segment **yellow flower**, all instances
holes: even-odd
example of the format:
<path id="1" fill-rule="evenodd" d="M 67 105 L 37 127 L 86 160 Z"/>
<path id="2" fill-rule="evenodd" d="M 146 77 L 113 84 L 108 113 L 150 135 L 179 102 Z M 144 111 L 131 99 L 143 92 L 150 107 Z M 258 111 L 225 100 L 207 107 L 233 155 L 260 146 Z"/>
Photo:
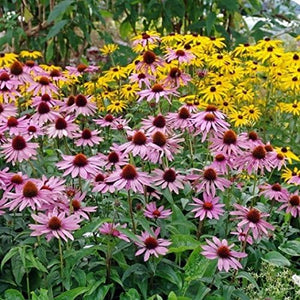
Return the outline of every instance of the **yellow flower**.
<path id="1" fill-rule="evenodd" d="M 242 112 L 236 111 L 237 112 L 233 112 L 230 114 L 229 115 L 230 122 L 234 123 L 235 128 L 236 127 L 245 126 L 249 125 L 249 121 L 246 117 Z"/>
<path id="2" fill-rule="evenodd" d="M 211 51 L 224 48 L 226 46 L 225 42 L 224 44 L 225 38 L 221 37 L 222 38 L 217 38 L 213 36 L 211 37 L 206 37 L 206 42 L 204 46 L 207 51 L 211 52 Z"/>
<path id="3" fill-rule="evenodd" d="M 234 56 L 241 57 L 245 57 L 250 56 L 252 55 L 254 51 L 254 47 L 249 44 L 250 43 L 246 43 L 244 44 L 240 44 L 232 51 L 232 55 Z"/>
<path id="4" fill-rule="evenodd" d="M 122 86 L 121 91 L 121 96 L 125 98 L 126 99 L 131 99 L 136 97 L 137 96 L 137 92 L 140 91 L 138 84 L 126 84 Z"/>
<path id="5" fill-rule="evenodd" d="M 226 114 L 230 114 L 231 113 L 236 112 L 236 108 L 234 104 L 234 100 L 232 95 L 227 97 L 222 101 L 223 102 L 218 103 L 217 108 Z"/>
<path id="6" fill-rule="evenodd" d="M 104 45 L 101 49 L 100 47 L 100 52 L 105 55 L 110 55 L 114 52 L 119 48 L 119 46 L 115 44 L 106 44 L 108 45 Z"/>
<path id="7" fill-rule="evenodd" d="M 291 178 L 292 177 L 297 175 L 298 173 L 299 175 L 300 169 L 299 171 L 297 167 L 294 167 L 293 170 L 292 170 L 288 168 L 284 169 L 282 173 L 281 178 L 283 178 L 285 182 L 289 181 Z"/>
<path id="8" fill-rule="evenodd" d="M 17 55 L 14 53 L 2 53 L 1 51 L 0 56 L 0 67 L 5 67 L 10 66 L 13 62 L 17 60 L 18 55 Z"/>
<path id="9" fill-rule="evenodd" d="M 221 102 L 226 95 L 226 90 L 222 87 L 218 85 L 211 85 L 213 86 L 209 86 L 202 91 L 200 92 L 203 96 L 203 100 L 208 102 L 215 103 Z"/>
<path id="10" fill-rule="evenodd" d="M 108 112 L 112 113 L 116 112 L 117 113 L 123 112 L 127 107 L 127 105 L 124 101 L 120 100 L 115 100 L 117 101 L 112 101 L 107 107 Z"/>
<path id="11" fill-rule="evenodd" d="M 252 102 L 252 101 L 254 98 L 254 93 L 250 87 L 249 88 L 245 86 L 239 85 L 235 90 L 235 95 L 237 100 L 240 101 Z"/>
<path id="12" fill-rule="evenodd" d="M 41 52 L 39 51 L 32 51 L 22 50 L 20 53 L 20 57 L 23 58 L 35 59 L 42 58 L 43 56 Z"/>
<path id="13" fill-rule="evenodd" d="M 221 53 L 216 53 L 212 55 L 211 58 L 209 58 L 207 62 L 209 67 L 219 68 L 224 67 L 227 65 L 232 63 L 232 61 L 231 57 L 227 54 Z"/>
<path id="14" fill-rule="evenodd" d="M 241 112 L 242 110 L 242 112 L 248 120 L 253 121 L 258 121 L 261 115 L 261 113 L 258 107 L 255 107 L 252 103 L 251 105 L 242 107 Z"/>
<path id="15" fill-rule="evenodd" d="M 119 80 L 123 78 L 126 78 L 127 76 L 126 68 L 118 66 L 114 66 L 116 67 L 109 68 L 111 69 L 105 72 L 104 72 L 106 77 L 113 80 Z"/>
<path id="16" fill-rule="evenodd" d="M 282 86 L 284 90 L 288 90 L 299 91 L 300 89 L 300 74 L 290 74 L 285 76 L 282 78 L 282 82 L 281 86 Z"/>
<path id="17" fill-rule="evenodd" d="M 278 48 L 271 46 L 269 46 L 269 47 L 261 49 L 261 50 L 254 53 L 254 56 L 263 63 L 269 60 L 275 61 L 279 59 L 277 58 L 283 55 L 283 50 L 282 48 Z"/>
<path id="18" fill-rule="evenodd" d="M 285 157 L 286 157 L 290 165 L 292 162 L 292 160 L 299 161 L 300 161 L 300 160 L 297 155 L 294 154 L 290 149 L 290 147 L 286 146 L 288 147 L 275 147 L 275 151 L 279 154 L 281 154 Z"/>

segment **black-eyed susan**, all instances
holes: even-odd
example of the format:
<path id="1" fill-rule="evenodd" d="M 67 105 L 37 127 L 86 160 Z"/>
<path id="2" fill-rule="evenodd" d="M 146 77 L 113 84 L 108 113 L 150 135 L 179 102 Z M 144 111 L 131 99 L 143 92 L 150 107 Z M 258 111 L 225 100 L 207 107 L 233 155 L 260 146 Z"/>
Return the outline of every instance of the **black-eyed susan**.
<path id="1" fill-rule="evenodd" d="M 289 146 L 285 146 L 283 147 L 275 147 L 275 151 L 279 154 L 281 154 L 285 157 L 286 157 L 289 163 L 290 165 L 294 159 L 295 162 L 296 161 L 300 161 L 299 157 L 291 151 L 290 147 Z"/>
<path id="2" fill-rule="evenodd" d="M 243 113 L 239 111 L 236 111 L 229 114 L 229 116 L 230 122 L 234 124 L 235 127 L 240 127 L 249 125 L 249 121 Z"/>
<path id="3" fill-rule="evenodd" d="M 5 53 L 1 52 L 0 55 L 0 67 L 5 67 L 10 66 L 13 62 L 17 60 L 18 57 L 19 56 L 13 53 Z"/>
<path id="4" fill-rule="evenodd" d="M 100 47 L 100 51 L 102 54 L 107 56 L 110 55 L 117 50 L 118 50 L 119 46 L 115 44 L 108 44 L 104 45 L 101 49 Z"/>
<path id="5" fill-rule="evenodd" d="M 294 115 L 300 115 L 300 102 L 296 100 L 292 103 L 282 103 L 281 110 L 283 112 L 292 113 Z"/>
<path id="6" fill-rule="evenodd" d="M 22 50 L 19 55 L 20 57 L 21 58 L 32 59 L 36 60 L 34 59 L 42 58 L 43 56 L 41 52 L 39 51 L 33 50 L 35 51 Z"/>
<path id="7" fill-rule="evenodd" d="M 281 85 L 284 90 L 288 90 L 299 91 L 300 89 L 300 74 L 295 73 L 293 74 L 289 74 L 283 77 L 281 83 Z"/>
<path id="8" fill-rule="evenodd" d="M 111 102 L 107 107 L 107 111 L 110 113 L 120 113 L 124 111 L 127 107 L 127 105 L 125 101 L 119 100 L 115 100 Z"/>
<path id="9" fill-rule="evenodd" d="M 285 182 L 289 181 L 292 177 L 297 175 L 298 173 L 299 175 L 300 170 L 296 167 L 292 168 L 294 169 L 290 169 L 288 168 L 284 169 L 281 175 L 281 177 Z"/>
<path id="10" fill-rule="evenodd" d="M 206 39 L 205 48 L 210 52 L 214 50 L 218 50 L 222 49 L 227 46 L 226 45 L 225 42 L 224 44 L 225 38 L 222 37 L 218 38 L 214 36 L 212 36 Z"/>
<path id="11" fill-rule="evenodd" d="M 252 55 L 254 51 L 254 47 L 252 46 L 248 43 L 243 43 L 245 44 L 240 44 L 233 50 L 231 54 L 235 57 L 247 57 Z"/>
<path id="12" fill-rule="evenodd" d="M 248 102 L 252 102 L 255 96 L 253 91 L 251 87 L 247 87 L 242 85 L 240 85 L 235 88 L 235 96 L 238 101 L 243 102 L 243 101 Z"/>
<path id="13" fill-rule="evenodd" d="M 104 72 L 106 77 L 109 79 L 114 80 L 119 80 L 123 78 L 126 78 L 127 76 L 126 68 L 119 66 L 115 66 L 109 69 L 109 70 Z"/>
<path id="14" fill-rule="evenodd" d="M 252 104 L 245 106 L 243 106 L 241 110 L 244 115 L 248 120 L 256 122 L 257 121 L 258 121 L 261 115 L 261 113 L 258 107 L 257 107 Z"/>
<path id="15" fill-rule="evenodd" d="M 128 100 L 133 99 L 137 97 L 137 92 L 140 91 L 138 84 L 126 84 L 121 87 L 121 97 L 126 99 Z"/>
<path id="16" fill-rule="evenodd" d="M 272 46 L 268 46 L 268 47 L 262 49 L 254 53 L 254 57 L 258 60 L 259 60 L 263 63 L 264 63 L 269 60 L 271 60 L 274 62 L 275 62 L 279 59 L 278 58 L 282 56 L 283 54 L 284 53 L 282 48 L 280 48 Z"/>
<path id="17" fill-rule="evenodd" d="M 237 109 L 235 105 L 235 101 L 232 95 L 230 95 L 224 99 L 220 102 L 218 103 L 217 104 L 218 109 L 222 111 L 223 113 L 228 114 L 235 112 L 236 112 Z"/>
<path id="18" fill-rule="evenodd" d="M 209 67 L 214 68 L 219 68 L 227 66 L 232 63 L 232 59 L 231 58 L 228 54 L 224 53 L 216 53 L 212 55 L 211 55 L 207 62 Z"/>
<path id="19" fill-rule="evenodd" d="M 222 101 L 225 96 L 226 98 L 226 89 L 225 89 L 221 86 L 215 85 L 211 85 L 204 89 L 205 90 L 200 91 L 200 94 L 202 94 L 203 100 L 209 102 L 214 103 L 218 103 Z"/>

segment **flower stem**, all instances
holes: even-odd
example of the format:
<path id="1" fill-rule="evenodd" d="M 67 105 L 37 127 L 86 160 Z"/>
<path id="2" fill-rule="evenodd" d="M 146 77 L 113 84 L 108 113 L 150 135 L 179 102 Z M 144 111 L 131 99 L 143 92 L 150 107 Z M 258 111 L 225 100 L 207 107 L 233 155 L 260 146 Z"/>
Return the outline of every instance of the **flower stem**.
<path id="1" fill-rule="evenodd" d="M 199 218 L 199 222 L 196 236 L 197 240 L 199 240 L 202 233 L 203 226 L 204 224 L 204 220 L 206 219 L 200 220 Z"/>
<path id="2" fill-rule="evenodd" d="M 136 226 L 135 224 L 133 212 L 132 201 L 130 193 L 130 190 L 128 190 L 128 202 L 130 215 L 132 223 L 133 231 L 135 235 L 136 233 Z"/>
<path id="3" fill-rule="evenodd" d="M 112 248 L 111 241 L 109 241 L 107 246 L 106 261 L 106 284 L 109 284 L 111 280 L 110 281 L 111 271 L 111 264 L 112 252 Z"/>
<path id="4" fill-rule="evenodd" d="M 64 269 L 63 262 L 63 256 L 62 247 L 61 240 L 59 237 L 58 242 L 59 248 L 60 262 L 61 280 L 63 277 L 63 267 Z M 63 285 L 62 283 L 62 287 L 63 289 Z"/>

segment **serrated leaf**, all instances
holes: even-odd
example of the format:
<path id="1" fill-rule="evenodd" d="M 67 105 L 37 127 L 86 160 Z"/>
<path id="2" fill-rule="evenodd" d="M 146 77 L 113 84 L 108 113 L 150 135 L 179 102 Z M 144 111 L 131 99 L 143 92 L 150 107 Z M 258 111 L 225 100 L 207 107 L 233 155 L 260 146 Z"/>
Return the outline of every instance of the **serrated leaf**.
<path id="1" fill-rule="evenodd" d="M 7 261 L 9 261 L 12 257 L 18 253 L 19 249 L 19 247 L 15 247 L 9 250 L 9 251 L 4 257 L 1 263 L 1 269 L 2 271 L 3 267 Z"/>
<path id="2" fill-rule="evenodd" d="M 293 241 L 288 241 L 282 245 L 280 247 L 279 245 L 279 250 L 280 250 L 285 253 L 292 256 L 300 256 L 300 241 L 295 240 Z"/>
<path id="3" fill-rule="evenodd" d="M 24 300 L 24 298 L 22 294 L 17 290 L 13 289 L 9 289 L 5 291 L 5 300 Z"/>
<path id="4" fill-rule="evenodd" d="M 56 36 L 63 28 L 69 21 L 70 20 L 62 20 L 58 22 L 52 27 L 51 28 L 48 33 L 45 39 L 46 41 Z"/>
<path id="5" fill-rule="evenodd" d="M 281 254 L 279 252 L 275 251 L 272 251 L 268 253 L 261 259 L 263 260 L 274 265 L 279 266 L 290 266 L 291 264 L 289 260 Z"/>
<path id="6" fill-rule="evenodd" d="M 33 253 L 31 251 L 26 254 L 26 258 L 32 263 L 33 267 L 34 267 L 38 270 L 42 272 L 48 273 L 47 269 L 46 269 L 38 259 L 34 257 Z"/>
<path id="7" fill-rule="evenodd" d="M 87 287 L 77 287 L 77 288 L 67 291 L 54 298 L 56 300 L 73 300 L 78 296 L 84 293 L 90 289 Z"/>
<path id="8" fill-rule="evenodd" d="M 71 6 L 74 1 L 75 0 L 65 0 L 63 1 L 58 3 L 51 12 L 48 17 L 47 22 L 48 23 L 50 23 L 55 20 L 61 15 Z"/>

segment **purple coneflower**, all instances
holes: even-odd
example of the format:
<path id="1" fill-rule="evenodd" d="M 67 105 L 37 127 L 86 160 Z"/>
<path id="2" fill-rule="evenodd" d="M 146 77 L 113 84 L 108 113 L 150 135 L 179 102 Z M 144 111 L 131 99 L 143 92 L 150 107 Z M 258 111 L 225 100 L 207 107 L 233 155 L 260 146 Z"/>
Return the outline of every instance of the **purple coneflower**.
<path id="1" fill-rule="evenodd" d="M 90 116 L 94 114 L 96 110 L 96 104 L 92 102 L 91 101 L 91 96 L 89 96 L 87 97 L 81 94 L 80 94 L 75 97 L 74 103 L 73 105 L 68 107 L 66 111 L 68 113 L 72 113 L 74 112 L 76 117 L 80 115 L 80 114 L 84 116 Z"/>
<path id="2" fill-rule="evenodd" d="M 234 251 L 230 249 L 235 245 L 233 244 L 229 246 L 227 240 L 223 239 L 221 242 L 217 237 L 213 237 L 213 242 L 210 241 L 206 239 L 207 245 L 202 246 L 203 250 L 204 250 L 201 254 L 205 256 L 208 259 L 218 259 L 218 268 L 220 272 L 224 269 L 227 273 L 231 267 L 236 270 L 237 270 L 242 267 L 241 263 L 236 258 L 240 259 L 246 257 L 247 255 L 246 253 Z"/>
<path id="3" fill-rule="evenodd" d="M 52 138 L 59 137 L 57 138 L 70 137 L 72 138 L 75 131 L 78 131 L 78 125 L 74 123 L 74 117 L 68 116 L 64 117 L 60 117 L 56 118 L 55 122 L 52 123 L 47 126 L 47 130 L 46 131 L 49 137 Z"/>
<path id="4" fill-rule="evenodd" d="M 32 121 L 34 120 L 30 119 L 26 129 L 25 134 L 31 136 L 29 137 L 38 138 L 39 136 L 43 136 L 44 134 L 43 128 L 34 122 Z"/>
<path id="5" fill-rule="evenodd" d="M 295 218 L 299 217 L 300 215 L 300 198 L 297 192 L 296 194 L 291 194 L 288 199 L 289 200 L 286 200 L 284 204 L 279 207 L 279 211 L 280 210 L 286 209 L 286 213 L 291 213 L 291 215 Z"/>
<path id="6" fill-rule="evenodd" d="M 27 71 L 23 68 L 23 66 L 19 61 L 15 61 L 10 67 L 10 73 L 13 79 L 14 79 L 18 80 L 20 85 L 30 83 L 34 82 L 29 72 L 25 72 Z"/>
<path id="7" fill-rule="evenodd" d="M 136 66 L 136 70 L 143 73 L 148 74 L 150 73 L 155 74 L 158 67 L 162 67 L 163 66 L 163 62 L 161 58 L 160 58 L 153 52 L 149 50 L 143 53 L 142 59 Z"/>
<path id="8" fill-rule="evenodd" d="M 184 49 L 180 49 L 174 50 L 170 48 L 167 49 L 167 54 L 165 55 L 165 59 L 169 62 L 171 62 L 173 60 L 178 60 L 179 63 L 188 63 L 195 58 L 195 55 L 193 54 L 189 51 Z"/>
<path id="9" fill-rule="evenodd" d="M 183 131 L 187 129 L 190 133 L 194 131 L 194 120 L 190 111 L 185 106 L 181 106 L 183 107 L 179 108 L 178 112 L 174 113 L 169 113 L 167 116 L 167 121 L 170 127 L 174 129 L 174 130 L 179 129 Z"/>
<path id="10" fill-rule="evenodd" d="M 99 119 L 96 119 L 94 120 L 96 124 L 101 126 L 102 127 L 112 127 L 113 125 L 117 126 L 117 120 L 120 118 L 117 118 L 111 115 L 112 114 L 107 114 L 107 115 Z"/>
<path id="11" fill-rule="evenodd" d="M 24 160 L 32 159 L 36 159 L 36 150 L 38 147 L 38 143 L 31 143 L 28 141 L 32 138 L 31 137 L 18 135 L 13 138 L 8 140 L 8 143 L 1 146 L 4 149 L 1 151 L 5 156 L 5 158 L 7 162 L 11 162 L 14 166 L 16 161 L 21 162 Z"/>
<path id="12" fill-rule="evenodd" d="M 123 240 L 127 242 L 131 242 L 130 241 L 126 235 L 122 233 L 117 229 L 118 227 L 125 228 L 127 227 L 127 224 L 120 225 L 119 223 L 116 224 L 112 223 L 108 223 L 106 222 L 102 224 L 99 229 L 100 233 L 104 235 L 109 235 Z"/>
<path id="13" fill-rule="evenodd" d="M 61 104 L 61 101 L 54 99 L 48 94 L 44 94 L 40 96 L 36 96 L 32 98 L 33 101 L 32 106 L 37 107 L 38 107 L 40 103 L 46 102 L 50 107 L 53 107 Z"/>
<path id="14" fill-rule="evenodd" d="M 101 141 L 102 143 L 103 139 L 97 135 L 100 133 L 98 130 L 91 130 L 88 128 L 86 128 L 81 131 L 82 132 L 76 133 L 74 133 L 73 136 L 74 138 L 78 138 L 78 140 L 76 142 L 76 146 L 88 146 L 92 147 L 94 145 L 98 145 Z"/>
<path id="15" fill-rule="evenodd" d="M 99 157 L 102 161 L 102 168 L 103 166 L 106 170 L 110 170 L 113 168 L 118 168 L 128 164 L 129 160 L 128 155 L 129 154 L 121 152 L 118 145 L 115 144 L 114 146 L 110 148 L 112 150 L 106 155 L 102 154 L 98 154 Z"/>
<path id="16" fill-rule="evenodd" d="M 233 165 L 231 160 L 228 156 L 223 154 L 224 153 L 216 153 L 216 154 L 213 161 L 209 167 L 214 169 L 222 174 L 227 174 L 229 170 L 231 170 Z"/>
<path id="17" fill-rule="evenodd" d="M 172 213 L 172 212 L 170 209 L 164 210 L 164 206 L 160 206 L 158 209 L 155 202 L 151 202 L 147 204 L 145 209 L 144 212 L 144 216 L 145 216 L 152 219 L 164 219 L 169 217 Z"/>
<path id="18" fill-rule="evenodd" d="M 171 192 L 175 192 L 177 194 L 179 193 L 179 189 L 184 189 L 183 180 L 184 180 L 184 176 L 179 174 L 180 173 L 176 172 L 174 168 L 169 168 L 163 171 L 159 169 L 154 170 L 153 172 L 155 175 L 152 179 L 154 185 L 159 186 L 163 189 L 168 188 Z"/>
<path id="19" fill-rule="evenodd" d="M 94 188 L 93 188 L 92 192 L 107 193 L 108 191 L 111 195 L 113 193 L 118 189 L 114 186 L 113 182 L 107 182 L 108 175 L 102 174 L 103 173 L 98 173 L 94 176 L 93 180 L 93 184 Z"/>
<path id="20" fill-rule="evenodd" d="M 269 214 L 261 212 L 258 209 L 254 208 L 247 208 L 242 206 L 238 204 L 234 204 L 234 206 L 237 210 L 229 213 L 232 215 L 237 216 L 236 219 L 242 220 L 238 223 L 238 227 L 242 228 L 246 233 L 250 230 L 252 231 L 254 239 L 258 239 L 264 235 L 268 235 L 268 229 L 272 231 L 275 229 L 270 223 L 266 222 L 263 218 L 264 218 L 270 215 Z"/>
<path id="21" fill-rule="evenodd" d="M 142 125 L 141 129 L 142 129 L 148 134 L 155 133 L 153 132 L 160 131 L 165 134 L 168 133 L 170 133 L 171 129 L 168 124 L 166 118 L 162 115 L 160 114 L 154 117 L 150 115 L 147 119 L 143 119 L 142 121 Z"/>
<path id="22" fill-rule="evenodd" d="M 14 78 L 9 74 L 6 71 L 2 70 L 0 72 L 0 88 L 2 89 L 6 88 L 10 90 L 13 89 L 17 88 L 21 83 L 16 79 Z"/>
<path id="23" fill-rule="evenodd" d="M 66 217 L 64 212 L 59 213 L 55 208 L 53 211 L 46 214 L 40 213 L 37 215 L 33 214 L 32 217 L 38 224 L 29 224 L 29 227 L 32 231 L 31 236 L 40 236 L 45 234 L 48 242 L 50 240 L 54 237 L 58 239 L 61 238 L 67 242 L 68 238 L 73 241 L 74 239 L 71 232 L 78 229 L 80 227 L 78 223 L 81 221 L 76 215 L 73 215 Z"/>
<path id="24" fill-rule="evenodd" d="M 199 218 L 202 222 L 206 217 L 210 219 L 217 219 L 218 221 L 220 214 L 221 216 L 224 212 L 224 211 L 222 207 L 226 206 L 223 204 L 219 204 L 219 197 L 214 197 L 205 193 L 203 193 L 203 200 L 193 197 L 193 201 L 196 202 L 189 205 L 191 205 L 197 207 L 191 211 L 195 213 L 195 218 Z"/>
<path id="25" fill-rule="evenodd" d="M 62 175 L 65 176 L 71 174 L 71 177 L 74 178 L 78 176 L 84 179 L 88 179 L 92 177 L 92 175 L 96 173 L 102 163 L 99 160 L 98 156 L 88 157 L 81 153 L 78 154 L 74 156 L 66 155 L 62 155 L 63 161 L 56 163 L 57 167 L 61 170 L 65 170 L 64 174 Z"/>
<path id="26" fill-rule="evenodd" d="M 146 261 L 149 259 L 150 255 L 154 255 L 159 258 L 159 255 L 166 255 L 167 251 L 169 250 L 165 247 L 168 247 L 171 243 L 171 242 L 167 240 L 159 238 L 160 239 L 157 238 L 160 232 L 160 228 L 159 227 L 155 230 L 153 235 L 147 232 L 142 232 L 141 236 L 137 236 L 137 237 L 140 241 L 134 243 L 140 248 L 135 254 L 136 256 L 140 255 L 144 253 L 144 261 Z"/>
<path id="27" fill-rule="evenodd" d="M 91 65 L 86 65 L 81 63 L 76 67 L 68 66 L 67 65 L 66 70 L 68 70 L 70 76 L 77 76 L 75 77 L 81 76 L 85 73 L 94 73 L 98 71 L 99 69 L 99 67 Z"/>
<path id="28" fill-rule="evenodd" d="M 47 102 L 43 101 L 41 101 L 36 108 L 36 112 L 31 116 L 32 121 L 37 123 L 40 125 L 42 125 L 48 122 L 48 121 L 52 122 L 56 120 L 57 118 L 61 117 L 59 113 L 55 111 L 53 111 L 51 107 Z"/>
<path id="29" fill-rule="evenodd" d="M 150 79 L 151 81 L 155 81 L 156 77 L 149 74 L 144 73 L 140 72 L 142 73 L 134 73 L 129 76 L 129 79 L 131 83 L 138 83 L 139 88 L 141 88 L 143 87 L 143 83 L 146 87 L 150 87 L 151 85 Z"/>
<path id="30" fill-rule="evenodd" d="M 17 135 L 21 133 L 22 132 L 24 132 L 27 127 L 28 123 L 26 116 L 25 116 L 18 118 L 18 119 L 12 116 L 10 116 L 6 121 L 2 121 L 2 124 L 0 124 L 0 132 L 2 133 L 6 131 L 10 132 L 9 133 L 9 135 Z"/>
<path id="31" fill-rule="evenodd" d="M 250 234 L 248 233 L 250 232 L 247 232 L 238 227 L 236 232 L 229 232 L 232 234 L 237 236 L 239 241 L 243 243 L 246 242 L 251 245 L 253 244 L 253 240 Z"/>
<path id="32" fill-rule="evenodd" d="M 174 67 L 170 69 L 170 70 L 167 77 L 164 79 L 162 83 L 166 86 L 174 87 L 185 86 L 186 86 L 191 79 L 192 79 L 190 75 L 185 73 L 178 68 L 176 67 Z"/>
<path id="33" fill-rule="evenodd" d="M 137 171 L 135 167 L 132 164 L 128 164 L 121 169 L 123 170 L 117 170 L 110 175 L 106 180 L 109 184 L 111 181 L 118 191 L 124 188 L 127 190 L 132 190 L 136 192 L 144 193 L 144 189 L 143 185 L 150 185 L 151 181 L 149 177 L 145 172 L 141 172 Z"/>
<path id="34" fill-rule="evenodd" d="M 52 83 L 51 82 L 49 78 L 45 76 L 41 76 L 38 80 L 38 81 L 31 83 L 27 90 L 27 92 L 33 92 L 34 97 L 35 96 L 39 94 L 47 94 L 51 95 L 53 93 L 58 94 L 58 87 L 57 87 Z"/>
<path id="35" fill-rule="evenodd" d="M 266 184 L 260 186 L 258 187 L 262 190 L 261 191 L 259 194 L 259 195 L 263 195 L 267 198 L 271 200 L 275 200 L 281 202 L 283 202 L 289 198 L 289 194 L 287 190 L 287 189 L 280 187 L 282 186 L 278 183 L 276 183 L 272 185 L 266 183 Z"/>
<path id="36" fill-rule="evenodd" d="M 17 113 L 17 108 L 14 104 L 10 103 L 6 104 L 0 104 L 0 122 L 4 121 L 5 122 L 10 117 L 16 117 Z"/>

